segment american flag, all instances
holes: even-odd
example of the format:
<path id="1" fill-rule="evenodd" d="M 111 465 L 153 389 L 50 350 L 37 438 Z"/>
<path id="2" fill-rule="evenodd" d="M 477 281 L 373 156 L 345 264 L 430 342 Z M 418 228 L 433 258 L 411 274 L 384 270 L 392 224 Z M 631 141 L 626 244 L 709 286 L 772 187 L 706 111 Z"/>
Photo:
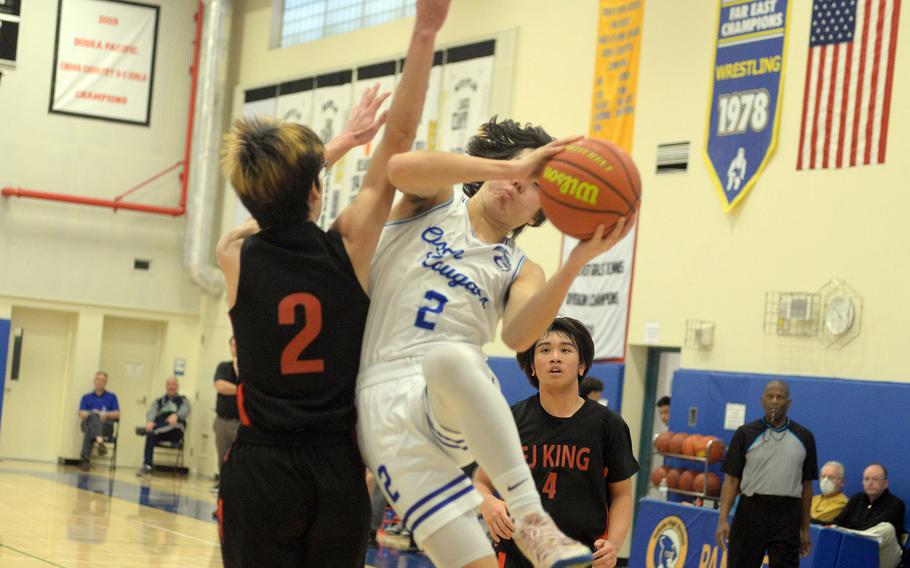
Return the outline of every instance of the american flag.
<path id="1" fill-rule="evenodd" d="M 804 96 L 797 169 L 824 169 L 884 163 L 885 159 L 901 0 L 814 0 Z"/>

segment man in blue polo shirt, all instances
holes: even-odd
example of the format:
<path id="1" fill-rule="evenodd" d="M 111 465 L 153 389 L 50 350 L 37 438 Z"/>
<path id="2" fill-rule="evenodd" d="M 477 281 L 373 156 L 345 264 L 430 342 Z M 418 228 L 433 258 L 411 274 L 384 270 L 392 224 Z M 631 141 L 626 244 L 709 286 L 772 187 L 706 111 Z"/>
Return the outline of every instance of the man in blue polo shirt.
<path id="1" fill-rule="evenodd" d="M 80 404 L 79 415 L 82 422 L 81 427 L 84 434 L 81 455 L 80 468 L 84 471 L 90 470 L 90 460 L 93 444 L 98 443 L 98 450 L 100 455 L 105 455 L 107 450 L 103 442 L 103 437 L 113 435 L 113 422 L 119 419 L 120 413 L 118 401 L 116 395 L 106 390 L 108 376 L 106 372 L 98 371 L 94 379 L 94 390 L 82 397 Z"/>

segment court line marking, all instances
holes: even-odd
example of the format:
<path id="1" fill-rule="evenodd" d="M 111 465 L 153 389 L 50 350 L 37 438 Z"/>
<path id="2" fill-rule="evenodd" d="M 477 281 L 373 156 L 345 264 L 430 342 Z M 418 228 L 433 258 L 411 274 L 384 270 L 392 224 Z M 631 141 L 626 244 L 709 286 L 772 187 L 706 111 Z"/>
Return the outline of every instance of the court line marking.
<path id="1" fill-rule="evenodd" d="M 31 554 L 15 548 L 5 544 L 0 543 L 0 548 L 6 548 L 14 551 L 21 554 L 53 566 L 60 568 L 66 568 L 65 566 L 61 565 L 40 557 Z"/>
<path id="2" fill-rule="evenodd" d="M 133 522 L 152 528 L 164 531 L 183 537 L 201 542 L 213 546 L 220 546 L 220 542 L 215 542 L 203 539 L 157 525 L 136 519 L 127 519 Z"/>

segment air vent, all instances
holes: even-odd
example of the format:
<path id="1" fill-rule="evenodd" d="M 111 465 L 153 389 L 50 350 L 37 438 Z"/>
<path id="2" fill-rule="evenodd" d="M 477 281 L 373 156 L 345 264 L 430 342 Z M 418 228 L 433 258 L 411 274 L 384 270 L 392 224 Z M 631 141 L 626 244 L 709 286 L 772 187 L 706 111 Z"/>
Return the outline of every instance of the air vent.
<path id="1" fill-rule="evenodd" d="M 134 270 L 139 271 L 149 271 L 151 262 L 152 261 L 144 259 L 134 259 Z"/>
<path id="2" fill-rule="evenodd" d="M 679 142 L 660 144 L 657 146 L 656 174 L 683 173 L 687 171 L 689 156 L 689 149 L 690 143 L 686 141 L 684 142 Z"/>

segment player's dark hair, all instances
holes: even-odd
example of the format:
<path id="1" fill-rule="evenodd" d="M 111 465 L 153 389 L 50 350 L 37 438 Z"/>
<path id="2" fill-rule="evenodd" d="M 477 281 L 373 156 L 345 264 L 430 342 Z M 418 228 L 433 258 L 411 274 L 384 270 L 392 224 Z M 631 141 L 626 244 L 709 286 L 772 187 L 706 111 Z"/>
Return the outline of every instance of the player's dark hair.
<path id="1" fill-rule="evenodd" d="M 579 352 L 579 366 L 584 365 L 584 370 L 577 378 L 579 385 L 590 370 L 594 356 L 594 345 L 593 340 L 589 332 L 582 322 L 569 317 L 558 317 L 552 322 L 544 336 L 553 333 L 557 333 L 570 340 Z M 534 362 L 534 356 L 539 340 L 537 340 L 530 348 L 516 355 L 517 361 L 531 384 L 535 389 L 539 389 L 539 379 L 533 374 Z"/>
<path id="2" fill-rule="evenodd" d="M 499 160 L 512 160 L 522 151 L 526 149 L 534 149 L 544 146 L 554 139 L 542 127 L 527 123 L 523 126 L 519 123 L 510 119 L 499 120 L 495 114 L 489 121 L 481 126 L 478 133 L 469 140 L 465 149 L 467 155 Z M 475 195 L 482 185 L 482 181 L 463 183 L 463 191 L 469 197 Z M 541 225 L 547 218 L 540 209 L 535 218 L 529 225 L 536 227 Z M 516 236 L 528 225 L 524 225 L 513 230 L 512 237 Z"/>
<path id="3" fill-rule="evenodd" d="M 587 398 L 591 392 L 599 391 L 603 391 L 604 387 L 603 382 L 596 378 L 592 377 L 586 377 L 580 382 L 579 395 L 583 398 Z"/>
<path id="4" fill-rule="evenodd" d="M 670 396 L 663 396 L 657 401 L 656 405 L 657 407 L 664 406 L 670 406 L 671 402 L 671 400 Z"/>

